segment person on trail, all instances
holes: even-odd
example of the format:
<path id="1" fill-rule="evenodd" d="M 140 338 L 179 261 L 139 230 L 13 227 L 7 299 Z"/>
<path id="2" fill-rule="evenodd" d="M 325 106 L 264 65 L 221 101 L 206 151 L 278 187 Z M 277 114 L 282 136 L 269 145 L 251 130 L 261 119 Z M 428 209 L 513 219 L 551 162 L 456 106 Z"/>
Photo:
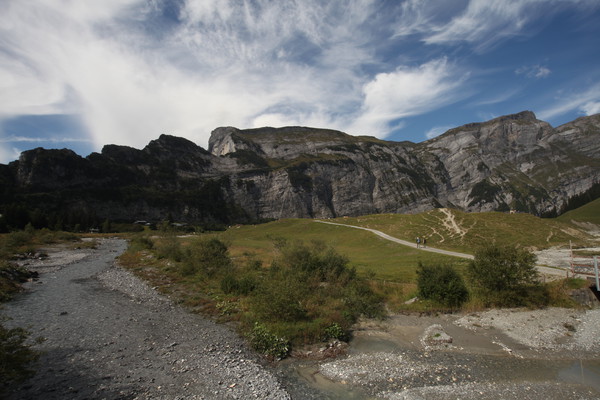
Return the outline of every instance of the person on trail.
<path id="1" fill-rule="evenodd" d="M 425 248 L 426 246 L 426 239 L 424 236 L 422 239 L 422 247 Z"/>
<path id="2" fill-rule="evenodd" d="M 421 241 L 420 237 L 417 237 L 416 240 L 417 248 L 418 248 L 420 247 L 420 243 Z"/>

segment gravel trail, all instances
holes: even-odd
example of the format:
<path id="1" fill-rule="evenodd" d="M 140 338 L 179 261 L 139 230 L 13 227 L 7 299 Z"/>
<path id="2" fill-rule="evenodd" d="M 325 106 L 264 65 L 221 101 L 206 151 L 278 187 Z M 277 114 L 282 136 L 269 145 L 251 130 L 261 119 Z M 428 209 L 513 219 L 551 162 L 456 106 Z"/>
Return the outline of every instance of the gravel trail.
<path id="1" fill-rule="evenodd" d="M 75 251 L 79 255 L 65 261 L 69 264 L 42 262 L 37 263 L 41 272 L 39 281 L 28 284 L 27 291 L 3 307 L 0 313 L 13 319 L 4 323 L 8 327 L 21 326 L 30 330 L 32 338 L 43 336 L 46 340 L 38 347 L 43 353 L 39 363 L 37 375 L 8 396 L 11 399 L 290 399 L 289 395 L 277 380 L 273 371 L 261 363 L 255 354 L 248 350 L 242 340 L 226 327 L 187 312 L 159 295 L 142 281 L 114 264 L 114 259 L 126 249 L 126 241 L 117 239 L 99 240 L 99 248 Z M 36 270 L 36 262 L 28 268 Z"/>

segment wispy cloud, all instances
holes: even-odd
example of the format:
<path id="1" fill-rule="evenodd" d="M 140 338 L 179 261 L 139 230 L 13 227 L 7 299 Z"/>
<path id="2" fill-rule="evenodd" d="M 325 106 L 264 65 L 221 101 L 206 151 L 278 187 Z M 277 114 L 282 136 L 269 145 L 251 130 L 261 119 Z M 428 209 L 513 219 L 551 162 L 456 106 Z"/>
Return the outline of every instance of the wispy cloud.
<path id="1" fill-rule="evenodd" d="M 10 147 L 0 146 L 0 163 L 7 163 L 14 160 L 18 159 L 21 152 L 22 151 L 14 147 Z"/>
<path id="2" fill-rule="evenodd" d="M 541 119 L 551 119 L 564 114 L 575 110 L 579 112 L 580 114 L 589 115 L 599 112 L 600 96 L 600 83 L 596 83 L 585 90 L 575 93 L 561 93 L 559 97 L 556 98 L 553 105 L 539 112 L 538 115 Z"/>
<path id="3" fill-rule="evenodd" d="M 97 149 L 108 142 L 140 147 L 163 132 L 183 136 L 205 146 L 212 128 L 223 125 L 250 127 L 266 125 L 312 125 L 383 137 L 403 125 L 401 119 L 429 112 L 473 94 L 465 64 L 449 55 L 448 46 L 464 43 L 480 52 L 511 36 L 523 34 L 525 25 L 538 16 L 534 11 L 563 5 L 598 7 L 590 0 L 550 0 L 553 7 L 546 7 L 543 0 L 517 0 L 501 2 L 478 0 L 443 2 L 431 0 L 409 0 L 384 4 L 374 0 L 335 2 L 316 0 L 290 1 L 244 0 L 107 0 L 100 2 L 52 0 L 3 0 L 0 7 L 0 123 L 21 115 L 69 114 L 77 116 L 86 130 L 81 138 L 91 137 Z M 422 46 L 423 41 L 431 51 L 417 59 L 402 54 L 407 47 Z M 589 98 L 576 106 L 591 109 L 596 98 Z M 548 68 L 540 65 L 534 76 L 548 76 Z"/>
<path id="4" fill-rule="evenodd" d="M 78 142 L 83 143 L 90 142 L 91 139 L 71 137 L 73 138 L 65 137 L 32 137 L 18 136 L 10 135 L 12 136 L 0 137 L 0 142 L 7 143 L 40 143 L 44 142 L 53 143 L 76 143 Z"/>
<path id="5" fill-rule="evenodd" d="M 427 139 L 432 139 L 442 134 L 452 128 L 454 128 L 451 126 L 438 126 L 432 128 L 424 134 Z"/>
<path id="6" fill-rule="evenodd" d="M 591 115 L 600 113 L 600 101 L 591 101 L 580 106 L 580 110 L 582 111 L 584 115 Z M 597 97 L 600 98 L 600 95 Z"/>
<path id="7" fill-rule="evenodd" d="M 542 16 L 550 16 L 567 7 L 574 7 L 586 10 L 592 10 L 600 5 L 594 0 L 517 0 L 505 1 L 469 0 L 464 8 L 459 8 L 455 2 L 441 2 L 433 0 L 411 0 L 404 3 L 401 21 L 396 31 L 397 35 L 403 36 L 415 34 L 421 35 L 423 42 L 432 45 L 439 45 L 469 43 L 478 52 L 483 52 L 488 50 L 504 40 L 517 36 L 528 35 L 532 33 L 525 30 L 533 20 L 538 20 Z"/>
<path id="8" fill-rule="evenodd" d="M 425 113 L 443 105 L 449 104 L 460 98 L 462 94 L 455 90 L 467 79 L 468 74 L 464 73 L 449 63 L 446 58 L 434 60 L 414 68 L 400 68 L 393 72 L 379 74 L 370 82 L 364 86 L 364 103 L 361 115 L 356 120 L 349 128 L 352 133 L 385 136 L 390 130 L 389 123 L 397 119 Z"/>
<path id="9" fill-rule="evenodd" d="M 337 116 L 359 110 L 365 77 L 361 67 L 374 61 L 367 41 L 355 40 L 361 37 L 373 39 L 369 34 L 363 34 L 365 21 L 372 16 L 371 1 L 355 1 L 341 7 L 321 2 L 249 2 L 231 1 L 205 2 L 189 1 L 181 3 L 173 26 L 148 33 L 146 26 L 163 11 L 142 1 L 109 2 L 101 9 L 93 5 L 87 8 L 78 2 L 41 1 L 33 4 L 13 0 L 2 4 L 5 25 L 0 27 L 4 41 L 0 46 L 0 75 L 3 83 L 0 99 L 0 118 L 26 114 L 80 113 L 84 122 L 97 144 L 116 143 L 140 146 L 160 133 L 167 132 L 188 137 L 205 145 L 211 130 L 220 125 L 252 126 L 259 122 L 272 120 L 273 108 L 285 109 L 280 121 L 321 124 L 336 123 Z"/>
<path id="10" fill-rule="evenodd" d="M 529 78 L 546 78 L 551 74 L 551 70 L 545 66 L 539 65 L 533 65 L 531 66 L 524 66 L 519 68 L 515 70 L 515 74 L 520 75 L 524 75 Z"/>

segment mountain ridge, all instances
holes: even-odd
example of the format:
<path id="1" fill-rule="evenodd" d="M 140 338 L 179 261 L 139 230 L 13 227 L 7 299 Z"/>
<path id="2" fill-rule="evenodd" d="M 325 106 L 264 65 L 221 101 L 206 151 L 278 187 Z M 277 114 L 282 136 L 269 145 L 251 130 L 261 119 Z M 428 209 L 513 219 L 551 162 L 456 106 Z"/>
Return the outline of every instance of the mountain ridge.
<path id="1" fill-rule="evenodd" d="M 526 111 L 482 122 L 467 124 L 450 130 L 437 137 L 420 143 L 387 141 L 367 136 L 352 136 L 336 130 L 302 127 L 238 129 L 233 127 L 217 127 L 212 133 L 207 150 L 184 138 L 162 135 L 140 150 L 125 146 L 107 145 L 101 151 L 83 158 L 68 150 L 33 149 L 22 153 L 19 160 L 0 167 L 0 212 L 17 206 L 50 215 L 75 214 L 113 220 L 175 220 L 198 224 L 207 222 L 232 223 L 291 217 L 311 217 L 322 218 L 382 213 L 410 213 L 441 207 L 450 207 L 468 211 L 517 210 L 535 214 L 554 215 L 563 212 L 571 199 L 599 191 L 600 176 L 600 115 L 583 117 L 555 128 L 546 122 L 538 120 L 533 112 Z"/>

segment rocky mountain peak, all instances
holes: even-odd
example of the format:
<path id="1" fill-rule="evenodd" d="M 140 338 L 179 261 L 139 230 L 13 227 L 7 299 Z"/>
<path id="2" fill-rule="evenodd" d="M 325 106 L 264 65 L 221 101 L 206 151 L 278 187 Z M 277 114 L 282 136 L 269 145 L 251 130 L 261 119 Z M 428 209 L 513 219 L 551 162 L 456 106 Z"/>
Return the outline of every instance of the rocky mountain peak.
<path id="1" fill-rule="evenodd" d="M 107 145 L 102 152 L 83 158 L 68 150 L 50 150 L 38 149 L 23 153 L 21 159 L 0 170 L 0 209 L 19 202 L 32 209 L 60 210 L 71 207 L 74 213 L 90 214 L 114 220 L 141 219 L 159 221 L 168 217 L 192 223 L 216 221 L 230 223 L 292 217 L 328 217 L 382 213 L 417 212 L 437 207 L 452 207 L 468 211 L 515 210 L 537 213 L 560 212 L 574 199 L 600 190 L 600 116 L 584 117 L 555 129 L 528 110 L 484 122 L 469 124 L 453 129 L 434 139 L 421 143 L 393 142 L 367 137 L 357 137 L 333 130 L 303 127 L 263 128 L 240 130 L 232 126 L 214 129 L 209 142 L 210 153 L 186 139 L 163 134 L 141 150 L 123 146 Z"/>
<path id="2" fill-rule="evenodd" d="M 240 139 L 234 136 L 241 131 L 234 127 L 218 127 L 212 131 L 209 140 L 208 152 L 216 156 L 223 156 L 246 148 Z"/>

